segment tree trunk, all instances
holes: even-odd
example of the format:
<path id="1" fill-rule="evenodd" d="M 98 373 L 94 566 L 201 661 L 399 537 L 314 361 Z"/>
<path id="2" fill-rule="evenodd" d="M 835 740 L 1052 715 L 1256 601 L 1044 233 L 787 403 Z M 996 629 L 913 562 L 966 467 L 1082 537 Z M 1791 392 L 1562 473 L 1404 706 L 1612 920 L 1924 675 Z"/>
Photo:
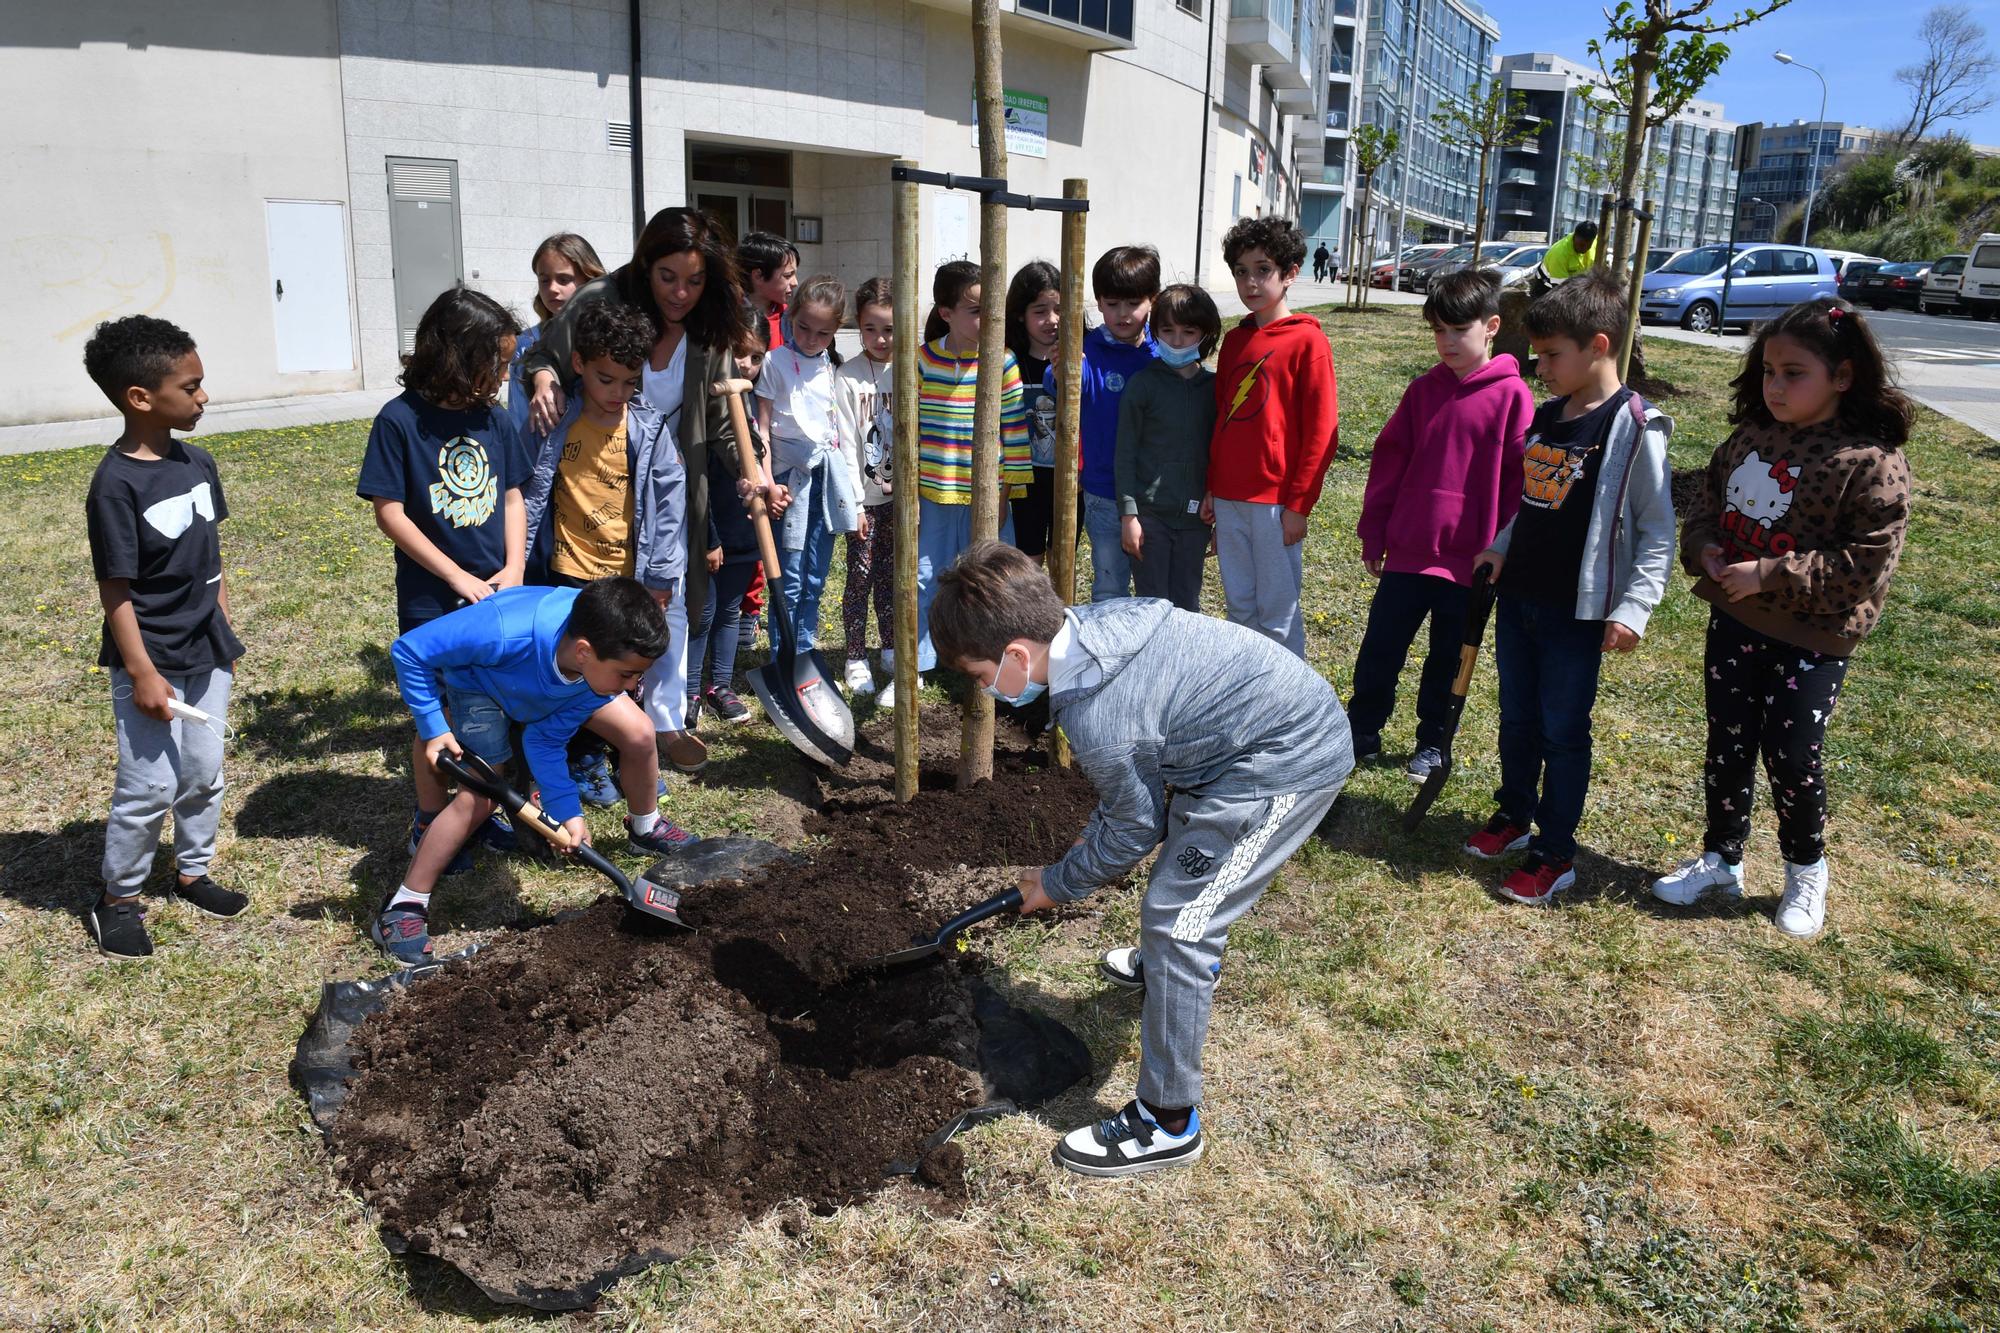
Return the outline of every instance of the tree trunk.
<path id="1" fill-rule="evenodd" d="M 1006 205 L 995 198 L 981 202 L 981 328 L 973 430 L 971 535 L 974 542 L 998 537 L 1001 497 L 1000 408 L 1005 355 Z M 1003 180 L 1007 173 L 1001 42 L 997 0 L 974 0 L 972 8 L 977 112 L 980 129 L 981 175 Z M 964 705 L 959 785 L 963 788 L 992 775 L 994 734 L 993 700 L 983 690 L 971 690 Z"/>
<path id="2" fill-rule="evenodd" d="M 1477 222 L 1474 237 L 1474 270 L 1482 266 L 1482 247 L 1489 220 L 1489 196 L 1488 174 L 1491 146 L 1490 142 L 1482 142 L 1478 180 Z"/>
<path id="3" fill-rule="evenodd" d="M 1618 202 L 1632 199 L 1645 152 L 1654 73 L 1658 65 L 1660 44 L 1665 35 L 1649 25 L 1642 29 L 1634 42 L 1630 65 L 1633 83 L 1618 190 Z M 1615 213 L 1615 237 L 1610 268 L 1614 275 L 1622 274 L 1628 257 L 1631 238 L 1631 212 L 1621 208 Z"/>

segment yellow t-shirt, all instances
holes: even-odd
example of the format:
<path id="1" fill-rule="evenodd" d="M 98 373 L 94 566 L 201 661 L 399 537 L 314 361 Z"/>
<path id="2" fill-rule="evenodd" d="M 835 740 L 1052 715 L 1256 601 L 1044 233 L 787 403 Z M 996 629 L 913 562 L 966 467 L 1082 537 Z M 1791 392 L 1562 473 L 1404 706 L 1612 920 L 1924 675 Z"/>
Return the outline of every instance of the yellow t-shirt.
<path id="1" fill-rule="evenodd" d="M 585 580 L 614 575 L 632 575 L 635 564 L 633 546 L 633 500 L 628 462 L 626 424 L 622 414 L 616 427 L 606 430 L 580 418 L 571 428 L 564 442 L 553 488 L 554 527 L 551 566 L 554 573 Z"/>

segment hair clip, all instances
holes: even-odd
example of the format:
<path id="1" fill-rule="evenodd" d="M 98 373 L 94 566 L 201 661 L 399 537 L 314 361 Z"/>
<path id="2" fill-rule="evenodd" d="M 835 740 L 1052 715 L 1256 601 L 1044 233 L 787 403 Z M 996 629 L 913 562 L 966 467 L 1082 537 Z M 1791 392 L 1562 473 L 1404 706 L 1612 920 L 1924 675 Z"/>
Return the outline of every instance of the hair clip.
<path id="1" fill-rule="evenodd" d="M 1830 306 L 1826 313 L 1826 317 L 1829 323 L 1837 328 L 1849 312 L 1837 306 Z"/>

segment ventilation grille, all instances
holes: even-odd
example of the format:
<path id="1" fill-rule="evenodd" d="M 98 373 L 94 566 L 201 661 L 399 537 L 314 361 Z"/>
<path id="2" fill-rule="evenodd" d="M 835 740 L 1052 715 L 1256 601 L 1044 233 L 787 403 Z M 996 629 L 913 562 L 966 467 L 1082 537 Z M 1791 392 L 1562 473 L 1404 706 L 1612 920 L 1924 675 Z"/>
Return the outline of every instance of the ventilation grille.
<path id="1" fill-rule="evenodd" d="M 632 130 L 629 122 L 610 119 L 607 123 L 607 148 L 615 152 L 630 152 L 632 145 Z"/>
<path id="2" fill-rule="evenodd" d="M 402 355 L 407 356 L 413 353 L 416 334 L 416 326 L 408 326 L 400 329 L 400 350 Z"/>
<path id="3" fill-rule="evenodd" d="M 448 162 L 423 162 L 397 161 L 390 164 L 391 197 L 402 200 L 450 202 L 452 198 L 453 166 Z"/>

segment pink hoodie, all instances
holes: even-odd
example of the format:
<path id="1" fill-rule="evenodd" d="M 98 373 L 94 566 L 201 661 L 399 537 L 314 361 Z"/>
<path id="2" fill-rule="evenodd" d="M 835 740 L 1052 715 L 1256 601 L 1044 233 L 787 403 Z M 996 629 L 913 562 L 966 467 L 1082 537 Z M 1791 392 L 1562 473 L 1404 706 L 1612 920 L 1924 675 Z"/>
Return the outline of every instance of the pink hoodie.
<path id="1" fill-rule="evenodd" d="M 1523 487 L 1524 437 L 1534 413 L 1534 399 L 1514 357 L 1504 353 L 1462 380 L 1442 362 L 1412 382 L 1376 441 L 1358 527 L 1365 561 L 1386 558 L 1385 571 L 1429 575 L 1469 585 L 1473 561 L 1518 509 Z"/>

